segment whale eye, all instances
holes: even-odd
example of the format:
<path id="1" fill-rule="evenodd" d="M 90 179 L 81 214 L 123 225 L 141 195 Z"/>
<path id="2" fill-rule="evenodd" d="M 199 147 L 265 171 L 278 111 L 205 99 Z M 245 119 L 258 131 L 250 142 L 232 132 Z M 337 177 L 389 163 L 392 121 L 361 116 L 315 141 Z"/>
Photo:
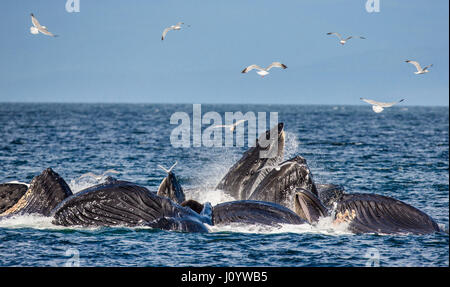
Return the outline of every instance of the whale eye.
<path id="1" fill-rule="evenodd" d="M 289 188 L 291 189 L 289 190 L 293 190 L 294 188 L 294 186 L 292 184 Z"/>

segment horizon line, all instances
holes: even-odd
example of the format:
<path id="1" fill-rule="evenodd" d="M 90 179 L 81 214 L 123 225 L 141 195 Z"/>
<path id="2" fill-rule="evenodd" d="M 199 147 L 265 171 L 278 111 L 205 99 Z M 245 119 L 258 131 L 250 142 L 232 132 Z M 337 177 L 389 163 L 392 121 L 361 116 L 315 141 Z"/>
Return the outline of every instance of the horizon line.
<path id="1" fill-rule="evenodd" d="M 302 106 L 371 106 L 368 104 L 363 104 L 365 103 L 357 104 L 315 104 L 307 103 L 309 104 L 295 103 L 223 103 L 205 102 L 201 103 L 197 102 L 177 102 L 179 103 L 171 102 L 167 103 L 163 102 L 107 102 L 68 102 L 46 101 L 39 102 L 27 101 L 0 101 L 0 105 L 3 104 L 72 104 L 90 104 L 95 105 L 102 104 L 121 105 L 119 104 L 128 105 L 137 105 L 141 104 L 156 105 L 191 105 L 195 104 L 214 105 L 253 105 L 268 106 L 272 105 L 285 106 L 289 105 Z M 412 105 L 404 104 L 401 106 L 416 107 L 449 107 L 449 105 Z M 401 107 L 400 105 L 396 108 Z"/>

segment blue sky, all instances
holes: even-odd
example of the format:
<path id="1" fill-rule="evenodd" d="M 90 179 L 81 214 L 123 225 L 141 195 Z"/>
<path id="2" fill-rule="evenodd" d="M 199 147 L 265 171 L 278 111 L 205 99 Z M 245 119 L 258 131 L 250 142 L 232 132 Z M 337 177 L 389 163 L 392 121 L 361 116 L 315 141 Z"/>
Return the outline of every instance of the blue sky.
<path id="1" fill-rule="evenodd" d="M 449 83 L 449 1 L 380 0 L 380 13 L 367 13 L 365 6 L 366 0 L 310 0 L 280 1 L 252 0 L 204 1 L 80 0 L 80 13 L 68 13 L 65 9 L 65 0 L 1 0 L 0 5 L 0 30 L 2 37 L 0 48 L 0 102 L 67 102 L 198 103 L 363 104 L 358 98 L 363 97 L 384 101 L 392 101 L 405 98 L 404 105 L 448 105 Z M 242 69 L 251 64 L 268 65 L 273 61 L 280 61 L 288 66 L 287 70 L 274 69 L 264 79 L 253 73 L 241 74 Z M 52 32 L 61 36 L 57 38 L 30 34 L 31 12 Z M 348 35 L 364 35 L 367 40 L 353 39 L 341 47 L 336 38 L 325 33 L 335 31 Z M 415 75 L 413 66 L 403 61 L 407 59 L 417 60 L 423 65 L 434 63 L 429 74 Z M 179 31 L 171 31 L 163 42 L 160 38 L 163 29 L 180 21 L 190 25 Z"/>

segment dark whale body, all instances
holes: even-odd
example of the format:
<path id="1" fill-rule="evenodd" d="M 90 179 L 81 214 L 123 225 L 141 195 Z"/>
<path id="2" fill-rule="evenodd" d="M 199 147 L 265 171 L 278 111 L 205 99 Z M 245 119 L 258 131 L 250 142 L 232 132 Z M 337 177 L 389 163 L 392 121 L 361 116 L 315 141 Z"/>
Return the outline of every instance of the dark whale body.
<path id="1" fill-rule="evenodd" d="M 23 184 L 9 183 L 3 183 L 5 184 L 0 184 L 0 214 L 1 214 L 10 208 L 24 195 L 28 188 L 27 185 Z"/>
<path id="2" fill-rule="evenodd" d="M 429 216 L 418 209 L 399 200 L 385 196 L 373 194 L 344 194 L 342 198 L 337 202 L 336 213 L 336 220 L 350 221 L 349 228 L 353 233 L 364 233 L 399 234 L 407 233 L 418 234 L 426 234 L 440 231 L 439 227 L 435 221 Z"/>
<path id="3" fill-rule="evenodd" d="M 57 225 L 70 226 L 148 226 L 162 229 L 189 232 L 206 232 L 208 231 L 204 223 L 208 221 L 198 214 L 189 208 L 183 207 L 175 203 L 168 198 L 159 196 L 144 187 L 125 181 L 110 181 L 103 184 L 97 185 L 80 192 L 68 198 L 59 204 L 52 214 L 54 218 L 53 223 Z"/>
<path id="4" fill-rule="evenodd" d="M 408 204 L 396 199 L 382 195 L 357 193 L 353 194 L 343 194 L 330 203 L 328 208 L 323 205 L 313 194 L 303 191 L 299 191 L 296 195 L 296 208 L 300 208 L 295 213 L 312 214 L 323 214 L 325 210 L 333 217 L 335 224 L 348 223 L 349 230 L 357 234 L 365 233 L 388 234 L 427 234 L 441 231 L 436 222 L 428 215 L 416 208 Z M 313 223 L 317 221 L 319 217 L 315 216 L 309 219 L 305 218 L 308 222 Z M 303 203 L 301 206 L 297 202 Z"/>
<path id="5" fill-rule="evenodd" d="M 236 223 L 263 224 L 264 225 L 295 224 L 302 224 L 307 222 L 289 209 L 280 205 L 273 203 L 260 201 L 246 200 L 241 201 L 234 201 L 222 203 L 217 205 L 212 208 L 212 221 L 213 225 Z"/>
<path id="6" fill-rule="evenodd" d="M 294 193 L 296 188 L 302 188 L 310 191 L 317 195 L 317 190 L 310 171 L 305 159 L 301 156 L 297 156 L 280 164 L 279 170 L 273 169 L 269 172 L 255 189 L 249 198 L 250 200 L 267 201 L 276 203 L 287 207 L 293 209 L 293 201 Z"/>
<path id="7" fill-rule="evenodd" d="M 0 216 L 7 216 L 27 214 L 37 214 L 45 216 L 49 216 L 52 210 L 62 201 L 66 198 L 72 195 L 72 193 L 69 187 L 62 177 L 61 177 L 49 167 L 39 175 L 33 178 L 28 189 L 15 203 L 15 204 L 0 214 Z"/>
<path id="8" fill-rule="evenodd" d="M 284 138 L 283 123 L 279 123 L 278 125 L 260 136 L 255 145 L 246 151 L 240 160 L 233 165 L 219 183 L 216 188 L 224 191 L 238 200 L 244 200 L 248 198 L 256 187 L 270 171 L 267 169 L 260 172 L 257 171 L 266 166 L 278 165 L 282 160 L 284 149 Z M 272 157 L 261 157 L 261 154 L 271 151 Z M 270 133 L 279 135 L 276 138 L 270 139 L 269 138 Z M 267 140 L 267 142 L 263 144 L 263 140 Z"/>
<path id="9" fill-rule="evenodd" d="M 165 178 L 164 178 L 159 187 L 157 193 L 157 195 L 169 198 L 170 199 L 179 204 L 180 204 L 185 201 L 185 195 L 183 189 L 181 185 L 178 181 L 175 175 L 171 170 Z"/>

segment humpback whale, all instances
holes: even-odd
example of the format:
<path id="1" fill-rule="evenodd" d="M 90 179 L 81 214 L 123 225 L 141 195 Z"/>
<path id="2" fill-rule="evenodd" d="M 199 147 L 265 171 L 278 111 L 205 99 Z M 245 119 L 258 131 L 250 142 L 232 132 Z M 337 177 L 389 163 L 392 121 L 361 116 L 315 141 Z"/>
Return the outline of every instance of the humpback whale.
<path id="1" fill-rule="evenodd" d="M 206 232 L 208 231 L 204 223 L 209 221 L 190 209 L 177 204 L 168 198 L 160 196 L 150 191 L 146 188 L 130 182 L 114 180 L 110 180 L 106 182 L 86 189 L 66 199 L 59 204 L 52 213 L 53 219 L 53 224 L 67 226 L 146 226 L 168 230 L 191 232 Z"/>
<path id="2" fill-rule="evenodd" d="M 0 184 L 0 214 L 1 214 L 10 208 L 24 195 L 28 188 L 27 185 L 23 184 L 9 183 L 3 183 L 5 184 Z"/>
<path id="3" fill-rule="evenodd" d="M 278 165 L 281 161 L 283 157 L 284 147 L 284 142 L 285 138 L 283 128 L 284 127 L 283 123 L 279 123 L 278 125 L 267 131 L 258 138 L 254 147 L 252 147 L 246 151 L 240 160 L 233 165 L 219 183 L 216 188 L 224 191 L 239 200 L 244 200 L 248 198 L 256 187 L 270 171 L 269 169 L 262 170 L 262 167 Z M 264 152 L 274 154 L 274 157 L 261 157 L 260 154 Z M 270 138 L 270 134 L 278 136 Z"/>
<path id="4" fill-rule="evenodd" d="M 146 188 L 133 183 L 109 178 L 103 183 L 73 194 L 64 180 L 49 167 L 31 181 L 30 185 L 8 183 L 0 185 L 0 217 L 33 213 L 52 217 L 55 225 L 71 226 L 147 226 L 155 228 L 188 232 L 208 232 L 207 225 L 215 225 L 235 223 L 265 224 L 266 225 L 315 223 L 322 217 L 331 216 L 335 225 L 345 223 L 353 233 L 402 234 L 406 233 L 425 234 L 441 231 L 433 218 L 413 206 L 393 198 L 381 195 L 359 193 L 347 194 L 342 186 L 331 184 L 315 184 L 306 160 L 302 156 L 297 156 L 282 163 L 284 144 L 283 124 L 281 123 L 259 137 L 255 146 L 246 151 L 240 160 L 230 168 L 217 187 L 236 198 L 236 200 L 219 204 L 213 207 L 208 203 L 203 204 L 191 199 L 187 201 L 183 190 L 172 170 L 175 165 L 167 170 L 163 168 L 167 173 L 156 192 L 151 192 Z M 263 144 L 264 137 L 268 138 L 271 133 L 276 133 L 276 137 L 269 140 L 267 145 Z M 273 157 L 261 157 L 259 153 L 273 151 Z"/>
<path id="5" fill-rule="evenodd" d="M 249 149 L 244 155 L 230 170 L 218 187 L 223 190 L 234 191 L 233 195 L 238 199 L 243 199 L 241 204 L 229 203 L 229 205 L 237 208 L 225 208 L 228 204 L 224 203 L 224 208 L 228 213 L 224 218 L 237 218 L 242 221 L 246 221 L 246 216 L 253 215 L 258 218 L 257 210 L 247 207 L 245 199 L 250 201 L 269 202 L 282 205 L 292 210 L 303 220 L 311 224 L 315 223 L 322 217 L 331 216 L 335 224 L 348 223 L 351 231 L 355 233 L 367 233 L 400 234 L 404 233 L 425 234 L 439 231 L 438 225 L 431 217 L 419 210 L 403 202 L 390 197 L 373 194 L 346 194 L 342 186 L 331 184 L 315 184 L 305 159 L 301 155 L 280 164 L 278 160 L 283 157 L 281 152 L 274 164 L 261 164 L 256 172 L 244 179 L 238 175 L 244 172 L 248 175 L 248 170 L 253 171 L 258 164 L 252 155 L 253 150 Z M 213 214 L 219 214 L 220 207 L 213 207 Z M 252 184 L 247 183 L 253 179 Z M 269 213 L 263 215 L 270 217 Z M 240 218 L 240 214 L 245 214 Z"/>
<path id="6" fill-rule="evenodd" d="M 174 170 L 173 169 L 177 163 L 175 163 L 171 168 L 167 169 L 161 166 L 158 166 L 162 169 L 167 173 L 167 175 L 163 180 L 160 185 L 157 192 L 157 195 L 169 198 L 170 199 L 179 204 L 180 204 L 185 201 L 185 196 L 184 192 L 175 175 L 172 170 Z"/>
<path id="7" fill-rule="evenodd" d="M 212 207 L 209 203 L 202 204 L 195 200 L 190 199 L 181 203 L 181 206 L 189 208 L 197 213 L 210 218 L 210 225 L 216 225 L 236 223 L 258 224 L 276 226 L 283 223 L 290 224 L 302 224 L 307 222 L 289 209 L 276 203 L 252 200 L 240 200 L 221 203 Z M 167 184 L 174 185 L 166 187 L 170 190 L 174 190 L 177 186 L 185 198 L 184 193 L 180 185 L 177 181 L 175 176 L 172 180 L 167 182 Z"/>
<path id="8" fill-rule="evenodd" d="M 61 177 L 49 167 L 39 175 L 33 178 L 28 189 L 26 191 L 14 204 L 0 214 L 0 217 L 5 216 L 25 214 L 37 214 L 45 216 L 49 216 L 51 212 L 59 203 L 72 194 L 72 193 L 69 187 L 62 177 Z M 14 199 L 13 197 L 8 200 Z"/>
<path id="9" fill-rule="evenodd" d="M 280 224 L 303 224 L 308 222 L 289 209 L 276 203 L 251 200 L 237 200 L 218 204 L 212 207 L 211 214 L 211 225 L 220 225 L 234 223 L 260 224 L 263 225 L 277 226 Z M 199 213 L 200 211 L 204 213 L 204 208 L 202 204 L 194 200 L 190 200 L 183 202 L 182 206 L 186 206 Z"/>
<path id="10" fill-rule="evenodd" d="M 331 199 L 329 203 L 333 205 L 332 209 L 325 207 L 315 195 L 305 190 L 299 190 L 295 196 L 296 213 L 306 220 L 310 223 L 316 222 L 321 215 L 329 214 L 333 219 L 335 224 L 348 223 L 349 230 L 356 234 L 365 233 L 388 234 L 403 234 L 407 233 L 416 234 L 427 234 L 441 231 L 439 227 L 433 218 L 416 208 L 406 203 L 396 199 L 382 195 L 357 193 L 351 194 L 343 194 L 335 199 Z M 336 190 L 328 190 L 335 194 Z"/>
<path id="11" fill-rule="evenodd" d="M 307 223 L 306 221 L 289 209 L 281 205 L 269 202 L 249 200 L 242 200 L 240 201 L 234 201 L 222 203 L 217 205 L 212 208 L 212 221 L 213 225 L 236 223 L 260 224 L 267 225 L 276 226 L 280 224 L 300 224 Z"/>
<path id="12" fill-rule="evenodd" d="M 293 209 L 293 200 L 295 189 L 300 187 L 310 191 L 317 195 L 317 190 L 310 171 L 305 159 L 301 156 L 297 156 L 280 164 L 280 168 L 274 168 L 269 172 L 255 189 L 248 199 L 252 200 L 267 201 L 277 203 L 289 208 Z"/>

